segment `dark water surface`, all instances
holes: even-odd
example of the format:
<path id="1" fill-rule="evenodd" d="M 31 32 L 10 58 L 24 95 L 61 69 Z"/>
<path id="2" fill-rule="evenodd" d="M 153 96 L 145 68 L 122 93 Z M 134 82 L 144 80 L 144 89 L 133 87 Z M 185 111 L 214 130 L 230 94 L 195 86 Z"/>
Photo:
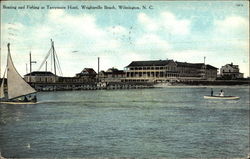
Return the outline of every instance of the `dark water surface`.
<path id="1" fill-rule="evenodd" d="M 224 87 L 225 95 L 231 95 L 240 96 L 240 100 L 211 100 L 203 99 L 204 95 L 210 94 L 210 88 L 202 87 L 176 87 L 149 89 L 119 90 L 80 91 L 64 92 L 46 92 L 38 93 L 38 99 L 41 103 L 34 105 L 0 105 L 0 148 L 3 156 L 7 157 L 28 158 L 33 157 L 45 158 L 90 157 L 172 157 L 176 158 L 199 157 L 207 158 L 222 157 L 246 157 L 249 150 L 249 87 L 238 87 Z M 219 92 L 220 88 L 214 87 L 214 93 Z"/>

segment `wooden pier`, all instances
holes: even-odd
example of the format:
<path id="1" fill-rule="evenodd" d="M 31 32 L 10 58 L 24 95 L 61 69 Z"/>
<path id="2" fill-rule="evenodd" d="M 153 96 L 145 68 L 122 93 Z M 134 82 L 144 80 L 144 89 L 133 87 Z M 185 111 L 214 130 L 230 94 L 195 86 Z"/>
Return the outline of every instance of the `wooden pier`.
<path id="1" fill-rule="evenodd" d="M 38 91 L 56 91 L 75 90 L 107 90 L 126 89 L 136 89 L 153 88 L 154 83 L 142 82 L 114 82 L 104 83 L 91 82 L 87 83 L 30 83 L 30 85 Z"/>

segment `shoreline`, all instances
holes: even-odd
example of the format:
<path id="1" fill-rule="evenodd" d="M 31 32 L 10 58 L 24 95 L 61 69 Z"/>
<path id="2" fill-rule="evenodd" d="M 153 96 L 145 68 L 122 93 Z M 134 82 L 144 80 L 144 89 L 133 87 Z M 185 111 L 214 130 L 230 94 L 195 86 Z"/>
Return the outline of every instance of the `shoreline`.
<path id="1" fill-rule="evenodd" d="M 188 88 L 186 87 L 192 88 L 197 87 L 195 88 L 202 87 L 208 88 L 221 87 L 238 87 L 236 88 L 250 86 L 250 82 L 248 81 L 177 81 L 175 82 L 100 82 L 78 83 L 30 83 L 30 85 L 38 91 L 42 92 L 45 91 L 67 91 L 88 90 L 111 90 L 132 89 L 143 89 L 162 88 L 166 87 L 169 88 L 173 87 L 178 88 Z"/>

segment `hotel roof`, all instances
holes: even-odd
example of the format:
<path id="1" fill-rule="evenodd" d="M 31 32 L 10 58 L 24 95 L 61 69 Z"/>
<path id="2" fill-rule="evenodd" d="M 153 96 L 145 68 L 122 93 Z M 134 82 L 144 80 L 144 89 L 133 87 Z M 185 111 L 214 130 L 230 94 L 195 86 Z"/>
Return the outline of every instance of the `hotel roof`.
<path id="1" fill-rule="evenodd" d="M 133 61 L 127 66 L 125 67 L 129 67 L 146 66 L 165 66 L 169 64 L 170 63 L 174 62 L 174 63 L 178 65 L 176 66 L 183 67 L 200 68 L 202 68 L 204 65 L 204 63 L 193 63 L 181 62 L 170 60 L 155 60 L 151 61 Z M 206 68 L 209 69 L 218 69 L 215 67 L 210 65 L 206 65 Z"/>
<path id="2" fill-rule="evenodd" d="M 152 61 L 133 61 L 127 66 L 125 67 L 129 67 L 142 66 L 164 66 L 170 63 L 171 62 L 175 62 L 172 60 L 154 60 Z"/>

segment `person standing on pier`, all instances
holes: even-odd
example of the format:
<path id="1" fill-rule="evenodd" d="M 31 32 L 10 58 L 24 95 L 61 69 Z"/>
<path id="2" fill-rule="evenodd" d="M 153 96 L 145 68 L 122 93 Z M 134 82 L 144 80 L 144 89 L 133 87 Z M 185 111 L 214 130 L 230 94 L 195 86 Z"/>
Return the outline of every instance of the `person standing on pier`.
<path id="1" fill-rule="evenodd" d="M 211 96 L 213 96 L 213 89 L 211 87 Z"/>

